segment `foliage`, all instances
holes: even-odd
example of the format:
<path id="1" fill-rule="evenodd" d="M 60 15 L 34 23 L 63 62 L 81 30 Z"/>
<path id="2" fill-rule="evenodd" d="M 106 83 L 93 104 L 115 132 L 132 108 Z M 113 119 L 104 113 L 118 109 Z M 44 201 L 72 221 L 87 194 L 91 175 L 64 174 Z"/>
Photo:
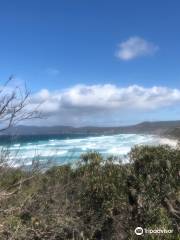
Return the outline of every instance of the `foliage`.
<path id="1" fill-rule="evenodd" d="M 69 165 L 57 166 L 37 174 L 33 172 L 27 172 L 20 169 L 10 169 L 6 172 L 2 167 L 0 171 L 0 185 L 2 189 L 0 197 L 1 210 L 0 211 L 0 239 L 33 240 L 44 239 L 53 240 L 57 239 L 74 240 L 109 240 L 136 239 L 134 229 L 139 226 L 149 229 L 173 229 L 173 234 L 164 234 L 163 239 L 174 239 L 178 239 L 180 212 L 180 187 L 179 183 L 180 149 L 173 149 L 167 146 L 150 147 L 146 146 L 134 147 L 129 156 L 130 160 L 129 164 L 117 163 L 114 158 L 104 159 L 98 152 L 92 152 L 82 155 L 81 159 L 74 168 Z M 146 234 L 144 239 L 162 239 L 162 236 L 155 234 L 150 235 Z"/>

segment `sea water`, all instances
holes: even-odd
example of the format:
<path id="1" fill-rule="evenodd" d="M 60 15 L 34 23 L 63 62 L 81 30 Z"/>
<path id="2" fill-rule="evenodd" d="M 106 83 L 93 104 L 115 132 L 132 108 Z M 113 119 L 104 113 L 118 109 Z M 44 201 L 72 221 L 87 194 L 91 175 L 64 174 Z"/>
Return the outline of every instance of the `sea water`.
<path id="1" fill-rule="evenodd" d="M 26 165 L 31 165 L 33 160 L 37 160 L 43 162 L 50 161 L 54 165 L 59 165 L 67 163 L 73 163 L 78 160 L 82 154 L 91 151 L 97 151 L 105 157 L 112 156 L 116 156 L 122 158 L 128 154 L 133 146 L 138 145 L 157 145 L 162 143 L 166 143 L 166 141 L 159 137 L 151 135 L 131 134 L 117 134 L 119 135 L 100 136 L 72 135 L 50 136 L 26 136 L 15 139 L 0 138 L 0 149 L 8 149 L 8 158 L 13 161 L 15 165 L 25 164 Z M 171 145 L 175 143 L 169 142 L 167 143 Z"/>

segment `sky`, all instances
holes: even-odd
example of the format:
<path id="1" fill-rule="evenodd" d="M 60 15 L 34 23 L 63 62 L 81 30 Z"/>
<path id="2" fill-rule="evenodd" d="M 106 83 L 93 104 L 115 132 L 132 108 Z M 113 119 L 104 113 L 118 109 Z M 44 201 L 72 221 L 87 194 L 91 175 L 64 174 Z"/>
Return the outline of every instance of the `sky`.
<path id="1" fill-rule="evenodd" d="M 0 0 L 0 78 L 2 85 L 12 73 L 15 77 L 15 84 L 26 84 L 31 91 L 31 98 L 30 109 L 40 104 L 40 109 L 46 118 L 39 120 L 34 120 L 28 124 L 47 125 L 63 125 L 84 126 L 88 125 L 99 126 L 113 126 L 134 124 L 142 121 L 173 120 L 180 119 L 180 32 L 179 28 L 180 22 L 180 1 L 176 0 L 153 0 L 149 1 L 139 0 L 75 0 L 33 0 L 29 1 L 19 0 Z"/>

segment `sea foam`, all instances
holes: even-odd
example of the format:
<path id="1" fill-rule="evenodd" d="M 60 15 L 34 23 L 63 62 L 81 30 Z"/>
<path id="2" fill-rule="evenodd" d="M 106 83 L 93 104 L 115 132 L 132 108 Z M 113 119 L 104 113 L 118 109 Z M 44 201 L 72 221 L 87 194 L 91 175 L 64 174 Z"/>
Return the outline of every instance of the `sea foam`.
<path id="1" fill-rule="evenodd" d="M 11 161 L 13 159 L 20 162 L 22 159 L 25 164 L 29 164 L 33 159 L 37 158 L 42 161 L 52 160 L 56 164 L 60 164 L 69 162 L 72 163 L 78 159 L 82 153 L 90 151 L 96 151 L 100 153 L 105 157 L 113 155 L 121 157 L 128 154 L 133 146 L 138 145 L 151 145 L 166 144 L 170 145 L 174 147 L 177 143 L 176 141 L 151 135 L 129 134 L 119 134 L 117 135 L 104 136 L 81 137 L 82 138 L 49 139 L 38 141 L 22 143 L 17 143 L 9 147 L 10 157 Z"/>

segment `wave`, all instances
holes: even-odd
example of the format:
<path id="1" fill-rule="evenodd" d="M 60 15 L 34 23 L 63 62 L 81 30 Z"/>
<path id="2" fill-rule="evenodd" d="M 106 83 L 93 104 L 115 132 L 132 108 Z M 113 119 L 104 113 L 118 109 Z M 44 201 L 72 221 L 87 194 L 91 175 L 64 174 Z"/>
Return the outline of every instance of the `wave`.
<path id="1" fill-rule="evenodd" d="M 166 139 L 151 135 L 127 134 L 120 134 L 116 135 L 106 136 L 101 136 L 78 138 L 54 139 L 50 139 L 38 141 L 22 143 L 21 144 L 17 143 L 9 147 L 8 149 L 10 153 L 10 159 L 22 161 L 26 164 L 30 164 L 34 158 L 38 158 L 39 160 L 44 161 L 51 159 L 57 164 L 61 164 L 67 162 L 73 162 L 80 157 L 81 154 L 90 151 L 97 151 L 105 156 L 115 155 L 121 157 L 129 153 L 132 147 L 136 145 L 140 145 L 144 144 L 149 145 L 153 145 L 164 144 L 175 145 L 175 141 Z"/>

